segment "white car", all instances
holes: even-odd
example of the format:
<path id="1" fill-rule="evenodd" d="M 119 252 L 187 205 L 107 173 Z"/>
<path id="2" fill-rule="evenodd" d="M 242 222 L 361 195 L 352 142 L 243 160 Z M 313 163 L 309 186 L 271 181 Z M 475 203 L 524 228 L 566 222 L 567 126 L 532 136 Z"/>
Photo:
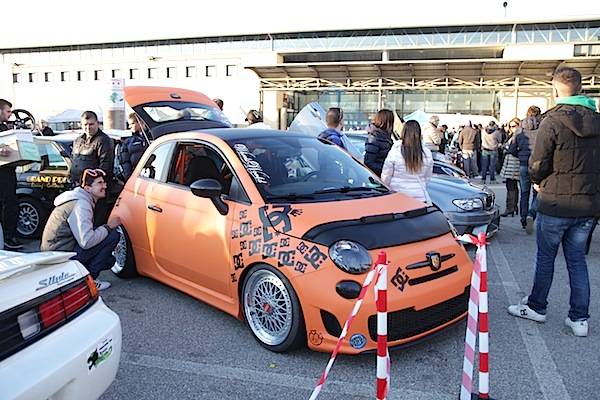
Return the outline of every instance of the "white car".
<path id="1" fill-rule="evenodd" d="M 120 361 L 122 335 L 120 318 L 104 304 L 88 271 L 79 262 L 68 259 L 75 253 L 57 252 L 19 253 L 0 250 L 0 399 L 97 399 L 109 387 L 116 375 Z"/>

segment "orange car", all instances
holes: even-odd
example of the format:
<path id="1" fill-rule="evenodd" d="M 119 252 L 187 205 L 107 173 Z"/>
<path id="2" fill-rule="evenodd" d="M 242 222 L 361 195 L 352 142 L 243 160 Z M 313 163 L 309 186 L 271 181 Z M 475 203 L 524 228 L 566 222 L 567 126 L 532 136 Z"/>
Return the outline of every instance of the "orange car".
<path id="1" fill-rule="evenodd" d="M 212 128 L 164 135 L 151 144 L 126 185 L 113 211 L 123 222 L 121 242 L 116 252 L 118 262 L 112 270 L 120 277 L 130 277 L 139 274 L 151 277 L 246 321 L 255 338 L 267 349 L 282 352 L 306 344 L 316 351 L 331 351 L 353 306 L 367 272 L 380 250 L 385 250 L 389 261 L 388 316 L 388 340 L 391 347 L 426 337 L 460 320 L 466 313 L 472 264 L 462 246 L 458 244 L 445 217 L 438 209 L 389 190 L 369 170 L 335 145 L 308 135 L 272 130 Z M 167 106 L 189 121 L 205 122 L 210 112 L 201 111 L 214 106 L 203 96 L 196 99 L 156 98 L 149 95 L 133 106 L 148 124 L 168 129 L 162 124 L 182 124 L 183 120 L 173 119 L 174 112 L 154 109 Z M 343 353 L 353 354 L 376 349 L 376 311 L 373 293 L 370 289 L 341 349 Z"/>

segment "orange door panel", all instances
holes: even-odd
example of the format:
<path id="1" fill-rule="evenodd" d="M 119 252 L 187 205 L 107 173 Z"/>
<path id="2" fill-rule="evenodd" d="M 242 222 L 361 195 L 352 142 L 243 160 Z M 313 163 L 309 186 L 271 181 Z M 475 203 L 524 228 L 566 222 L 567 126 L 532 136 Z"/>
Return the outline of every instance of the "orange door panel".
<path id="1" fill-rule="evenodd" d="M 159 268 L 169 277 L 200 290 L 210 296 L 231 298 L 230 289 L 230 269 L 229 232 L 231 228 L 231 211 L 226 215 L 221 215 L 209 199 L 197 197 L 186 187 L 172 184 L 155 184 L 151 195 L 147 197 L 147 216 L 148 232 L 155 232 L 150 239 L 151 251 Z"/>

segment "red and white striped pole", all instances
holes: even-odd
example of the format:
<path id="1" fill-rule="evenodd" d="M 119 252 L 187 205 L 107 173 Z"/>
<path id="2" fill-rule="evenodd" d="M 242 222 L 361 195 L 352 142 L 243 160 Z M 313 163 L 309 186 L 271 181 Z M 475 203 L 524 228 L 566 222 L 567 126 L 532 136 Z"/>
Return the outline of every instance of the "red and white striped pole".
<path id="1" fill-rule="evenodd" d="M 463 370 L 461 384 L 460 400 L 471 400 L 473 381 L 473 376 L 475 351 L 477 336 L 478 308 L 479 298 L 480 276 L 480 268 L 477 256 L 473 265 L 473 271 L 471 277 L 470 293 L 468 307 L 467 327 L 466 332 L 463 365 Z M 464 235 L 457 239 L 465 242 L 474 244 L 472 236 Z"/>
<path id="2" fill-rule="evenodd" d="M 488 307 L 487 268 L 487 257 L 486 253 L 487 239 L 485 233 L 480 233 L 477 238 L 470 235 L 462 235 L 458 240 L 476 245 L 477 249 L 475 260 L 473 264 L 474 269 L 471 280 L 471 289 L 469 303 L 467 329 L 465 344 L 465 354 L 463 364 L 463 372 L 461 386 L 460 400 L 476 400 L 483 399 L 494 400 L 489 397 L 489 330 Z M 475 352 L 477 324 L 479 318 L 479 395 L 472 393 L 474 356 Z"/>
<path id="3" fill-rule="evenodd" d="M 376 396 L 377 400 L 386 400 L 389 387 L 390 371 L 390 361 L 387 343 L 387 263 L 382 263 L 377 266 L 378 272 L 378 277 L 375 288 L 375 294 L 377 313 L 377 365 Z"/>
<path id="4" fill-rule="evenodd" d="M 480 266 L 480 280 L 479 303 L 479 394 L 479 399 L 489 399 L 489 344 L 488 305 L 487 270 L 487 260 L 486 249 L 487 243 L 485 233 L 480 233 L 478 239 L 477 246 L 478 248 L 476 257 Z"/>
<path id="5" fill-rule="evenodd" d="M 361 306 L 367 291 L 367 289 L 375 276 L 381 270 L 376 266 L 381 265 L 386 265 L 387 261 L 385 252 L 381 250 L 376 261 L 367 275 L 364 282 L 360 293 L 350 314 L 345 323 L 329 361 L 317 385 L 310 396 L 309 400 L 315 400 L 318 396 L 321 390 L 324 385 L 331 367 L 332 367 L 338 353 L 344 338 L 345 338 L 350 327 Z"/>

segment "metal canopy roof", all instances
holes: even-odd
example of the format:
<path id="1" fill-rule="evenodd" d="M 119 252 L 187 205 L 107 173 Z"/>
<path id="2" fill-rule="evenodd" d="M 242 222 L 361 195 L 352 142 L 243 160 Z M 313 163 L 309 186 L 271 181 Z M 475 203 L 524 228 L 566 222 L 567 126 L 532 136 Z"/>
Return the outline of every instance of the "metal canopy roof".
<path id="1" fill-rule="evenodd" d="M 459 60 L 414 60 L 379 62 L 311 63 L 291 63 L 268 66 L 247 66 L 260 77 L 263 90 L 324 90 L 336 88 L 342 88 L 358 90 L 377 89 L 404 89 L 449 87 L 458 88 L 482 87 L 491 88 L 503 88 L 516 86 L 537 87 L 549 87 L 553 71 L 560 65 L 570 66 L 578 69 L 582 74 L 584 81 L 584 87 L 600 87 L 600 57 L 587 57 L 579 59 L 530 61 L 507 61 L 499 59 Z"/>

